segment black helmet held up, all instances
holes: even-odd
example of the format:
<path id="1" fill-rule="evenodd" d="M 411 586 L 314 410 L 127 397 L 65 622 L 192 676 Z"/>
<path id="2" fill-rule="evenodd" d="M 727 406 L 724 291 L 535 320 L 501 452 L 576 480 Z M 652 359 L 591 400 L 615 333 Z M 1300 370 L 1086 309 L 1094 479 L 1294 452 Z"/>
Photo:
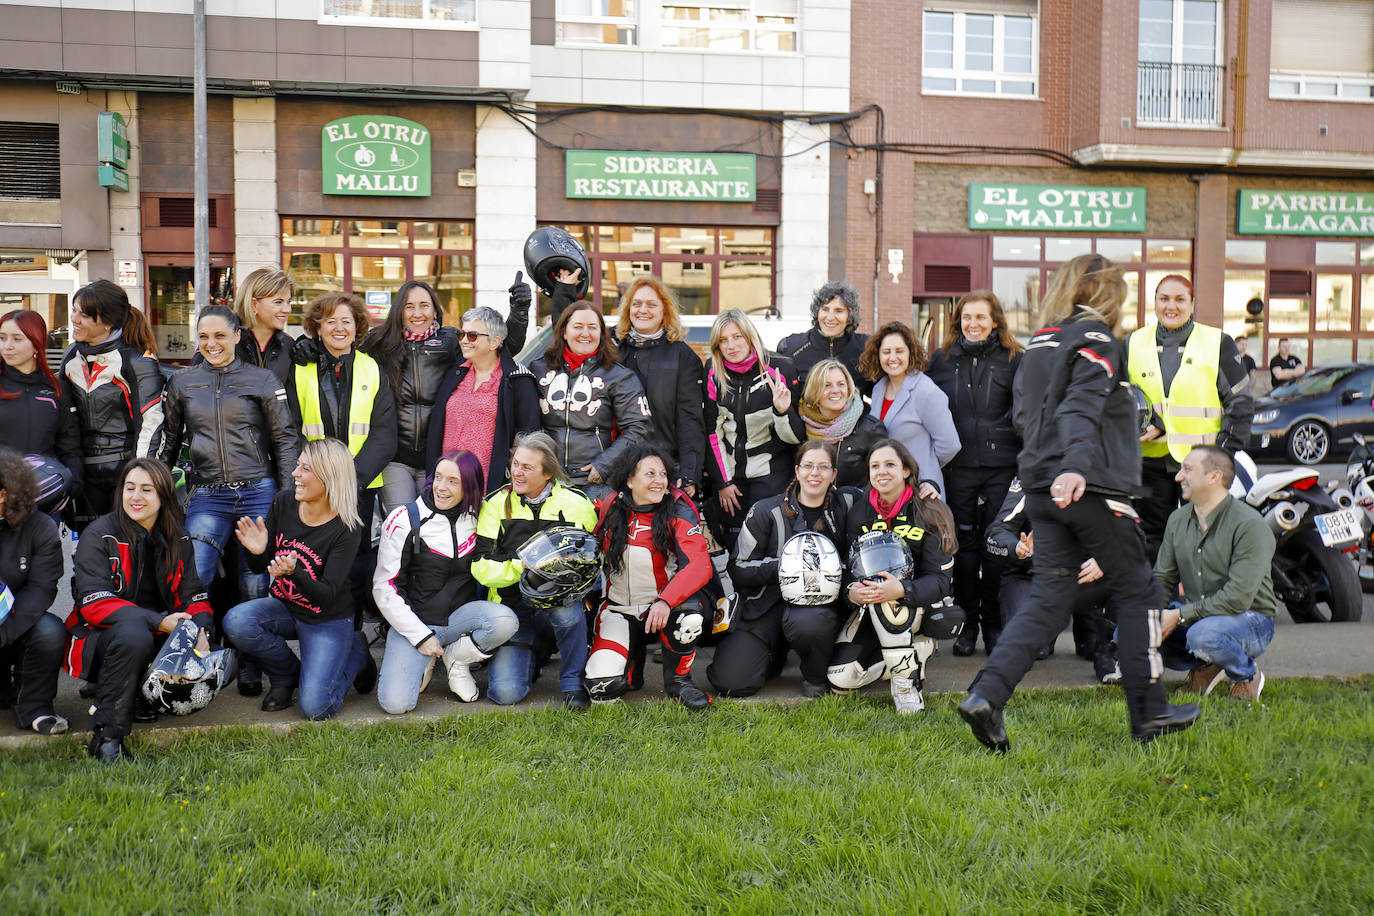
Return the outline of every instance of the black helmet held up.
<path id="1" fill-rule="evenodd" d="M 1130 386 L 1133 395 L 1136 412 L 1138 431 L 1142 435 L 1147 432 L 1151 425 L 1156 425 L 1154 408 L 1145 392 L 1139 387 L 1135 385 Z"/>
<path id="2" fill-rule="evenodd" d="M 552 296 L 554 288 L 554 274 L 561 270 L 582 270 L 577 288 L 579 298 L 585 296 L 590 284 L 590 266 L 584 250 L 574 237 L 561 228 L 546 226 L 537 229 L 528 236 L 524 246 L 524 260 L 527 274 L 539 289 L 547 295 Z"/>
<path id="3" fill-rule="evenodd" d="M 536 533 L 518 550 L 517 555 L 524 567 L 519 582 L 519 590 L 532 607 L 548 609 L 568 606 L 588 593 L 597 582 L 601 569 L 599 546 L 594 534 L 574 526 L 555 526 Z"/>
<path id="4" fill-rule="evenodd" d="M 202 655 L 195 649 L 201 628 L 188 618 L 178 622 L 157 654 L 143 682 L 142 691 L 145 698 L 163 711 L 176 715 L 189 715 L 207 706 L 217 693 L 231 682 L 237 673 L 237 651 L 231 647 Z"/>
<path id="5" fill-rule="evenodd" d="M 914 570 L 914 564 L 910 551 L 904 541 L 890 530 L 875 530 L 864 533 L 852 545 L 849 558 L 849 566 L 852 577 L 858 580 L 875 580 L 885 571 L 899 579 L 909 578 Z"/>

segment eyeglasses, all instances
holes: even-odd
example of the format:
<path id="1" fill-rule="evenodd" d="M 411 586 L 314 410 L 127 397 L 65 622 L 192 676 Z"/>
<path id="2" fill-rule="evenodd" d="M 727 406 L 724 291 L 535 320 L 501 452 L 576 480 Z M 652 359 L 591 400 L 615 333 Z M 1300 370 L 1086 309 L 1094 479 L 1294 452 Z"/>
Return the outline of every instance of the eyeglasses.
<path id="1" fill-rule="evenodd" d="M 481 337 L 489 337 L 489 333 L 464 330 L 459 332 L 459 336 L 469 342 L 476 342 Z"/>
<path id="2" fill-rule="evenodd" d="M 834 469 L 833 465 L 825 464 L 821 464 L 807 463 L 799 465 L 799 470 L 804 474 L 810 474 L 817 473 L 826 474 L 831 473 Z"/>

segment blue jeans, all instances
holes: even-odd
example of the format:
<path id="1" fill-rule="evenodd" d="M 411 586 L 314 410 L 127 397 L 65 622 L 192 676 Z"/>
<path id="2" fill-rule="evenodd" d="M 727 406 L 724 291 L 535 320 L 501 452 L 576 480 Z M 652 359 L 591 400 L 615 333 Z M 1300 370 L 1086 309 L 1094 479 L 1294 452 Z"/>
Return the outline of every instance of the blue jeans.
<path id="1" fill-rule="evenodd" d="M 1249 681 L 1254 677 L 1256 670 L 1255 660 L 1266 650 L 1275 633 L 1274 619 L 1254 611 L 1246 611 L 1237 615 L 1218 615 L 1202 618 L 1188 625 L 1176 627 L 1159 648 L 1166 667 L 1175 670 L 1188 670 L 1210 664 L 1223 668 L 1231 681 Z"/>
<path id="2" fill-rule="evenodd" d="M 223 626 L 230 641 L 242 652 L 258 661 L 273 688 L 299 685 L 299 706 L 305 718 L 315 720 L 328 718 L 339 710 L 352 683 L 366 663 L 368 651 L 361 635 L 354 630 L 352 618 L 307 622 L 297 620 L 283 601 L 271 596 L 249 600 L 232 608 L 225 616 Z M 287 643 L 291 639 L 299 640 L 300 656 L 299 661 Z"/>
<path id="3" fill-rule="evenodd" d="M 384 711 L 392 715 L 401 715 L 413 709 L 417 702 L 425 671 L 432 658 L 423 654 L 394 628 L 389 631 L 378 686 L 378 701 Z M 489 655 L 513 636 L 518 628 L 518 620 L 514 612 L 499 603 L 483 600 L 474 600 L 464 604 L 450 614 L 448 625 L 432 627 L 441 645 L 446 646 L 469 634 L 478 649 Z M 442 667 L 442 659 L 432 659 L 437 663 Z"/>
<path id="4" fill-rule="evenodd" d="M 547 650 L 550 644 L 556 642 L 560 655 L 559 688 L 564 692 L 583 690 L 583 676 L 589 653 L 587 622 L 583 605 L 579 602 L 573 606 L 546 611 L 530 612 L 520 617 L 518 629 L 506 644 L 499 648 L 488 665 L 488 697 L 494 704 L 505 705 L 516 704 L 528 695 L 538 671 L 541 649 Z"/>
<path id="5" fill-rule="evenodd" d="M 254 484 L 235 489 L 222 487 L 196 487 L 187 503 L 186 523 L 192 542 L 197 573 L 202 585 L 208 590 L 215 578 L 221 555 L 231 543 L 237 546 L 234 530 L 239 517 L 265 517 L 277 491 L 275 479 L 266 478 Z M 243 550 L 239 546 L 239 578 L 242 600 L 267 596 L 270 580 L 267 574 L 254 574 L 249 570 Z"/>

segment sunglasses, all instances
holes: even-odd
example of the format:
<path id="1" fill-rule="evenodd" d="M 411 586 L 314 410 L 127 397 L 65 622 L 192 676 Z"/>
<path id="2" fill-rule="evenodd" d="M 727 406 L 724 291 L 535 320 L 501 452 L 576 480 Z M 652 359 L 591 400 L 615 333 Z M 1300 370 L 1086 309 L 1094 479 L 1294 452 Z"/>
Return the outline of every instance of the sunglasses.
<path id="1" fill-rule="evenodd" d="M 459 332 L 459 336 L 469 342 L 475 342 L 482 337 L 489 337 L 489 333 L 464 330 Z"/>

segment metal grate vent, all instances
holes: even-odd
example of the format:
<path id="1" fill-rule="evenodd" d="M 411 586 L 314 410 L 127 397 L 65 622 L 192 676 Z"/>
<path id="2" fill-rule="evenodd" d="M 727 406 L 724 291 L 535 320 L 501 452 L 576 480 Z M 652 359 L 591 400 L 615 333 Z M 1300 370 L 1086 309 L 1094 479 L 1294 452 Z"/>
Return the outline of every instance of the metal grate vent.
<path id="1" fill-rule="evenodd" d="M 0 197 L 9 198 L 57 200 L 61 197 L 59 146 L 59 129 L 57 124 L 12 122 L 0 121 Z"/>
<path id="2" fill-rule="evenodd" d="M 158 198 L 159 227 L 194 229 L 194 198 Z M 209 201 L 208 224 L 209 228 L 217 228 L 217 200 L 212 197 Z"/>
<path id="3" fill-rule="evenodd" d="M 780 213 L 780 188 L 763 188 L 756 188 L 756 196 L 753 209 L 755 213 L 766 213 L 773 214 Z"/>
<path id="4" fill-rule="evenodd" d="M 947 266 L 943 265 L 924 265 L 924 289 L 928 294 L 943 293 L 960 294 L 968 292 L 971 287 L 971 268 L 966 265 Z"/>

